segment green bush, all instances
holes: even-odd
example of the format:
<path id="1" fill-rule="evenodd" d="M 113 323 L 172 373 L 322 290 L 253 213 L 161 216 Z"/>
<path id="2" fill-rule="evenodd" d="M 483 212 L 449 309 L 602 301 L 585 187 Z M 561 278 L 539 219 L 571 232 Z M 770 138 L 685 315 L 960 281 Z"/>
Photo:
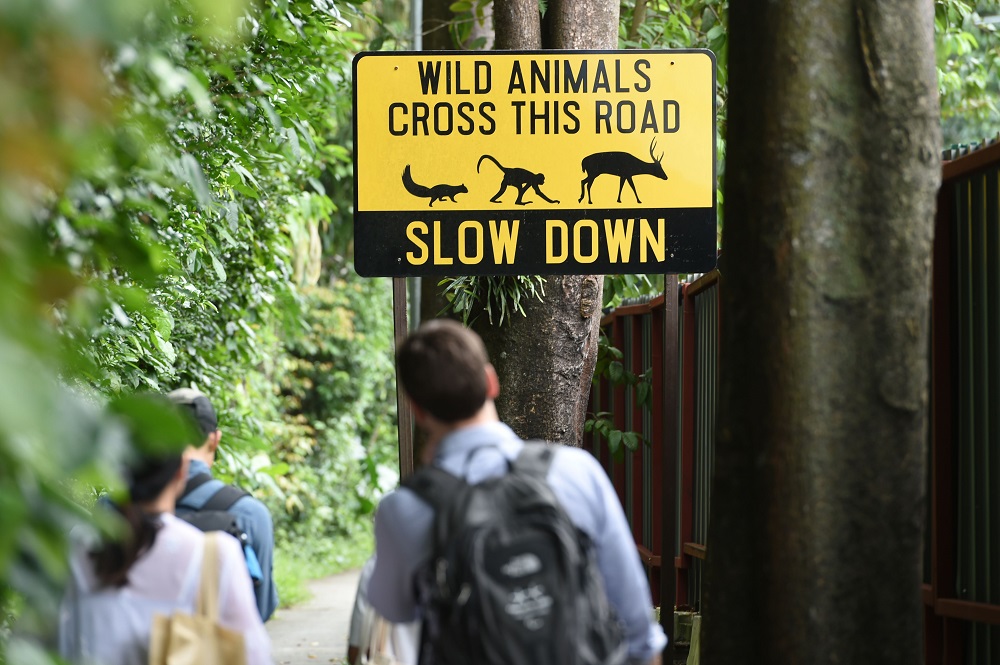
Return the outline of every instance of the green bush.
<path id="1" fill-rule="evenodd" d="M 286 341 L 286 357 L 280 382 L 286 436 L 276 440 L 275 454 L 290 470 L 278 479 L 283 512 L 275 524 L 281 540 L 351 537 L 357 529 L 370 530 L 370 515 L 382 493 L 398 481 L 391 297 L 388 280 L 365 280 L 355 277 L 348 281 L 338 280 L 328 287 L 315 287 L 303 290 L 304 312 L 301 332 Z"/>

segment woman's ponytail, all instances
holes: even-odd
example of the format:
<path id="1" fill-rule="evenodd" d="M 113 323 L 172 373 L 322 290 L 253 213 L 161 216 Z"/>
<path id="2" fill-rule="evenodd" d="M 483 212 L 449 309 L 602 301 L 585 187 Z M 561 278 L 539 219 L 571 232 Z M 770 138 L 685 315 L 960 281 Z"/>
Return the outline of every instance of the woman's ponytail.
<path id="1" fill-rule="evenodd" d="M 106 540 L 91 552 L 95 572 L 102 586 L 124 586 L 128 581 L 128 572 L 137 560 L 153 546 L 160 524 L 159 514 L 146 513 L 140 505 L 155 501 L 170 483 L 183 464 L 180 454 L 165 457 L 147 458 L 139 460 L 127 470 L 130 501 L 122 506 L 114 506 L 126 522 L 125 535 L 120 539 Z"/>
<path id="2" fill-rule="evenodd" d="M 158 516 L 147 513 L 132 502 L 123 507 L 115 506 L 126 522 L 126 532 L 122 539 L 106 540 L 91 553 L 95 573 L 101 586 L 121 587 L 127 584 L 129 571 L 134 563 L 153 545 L 160 524 Z"/>

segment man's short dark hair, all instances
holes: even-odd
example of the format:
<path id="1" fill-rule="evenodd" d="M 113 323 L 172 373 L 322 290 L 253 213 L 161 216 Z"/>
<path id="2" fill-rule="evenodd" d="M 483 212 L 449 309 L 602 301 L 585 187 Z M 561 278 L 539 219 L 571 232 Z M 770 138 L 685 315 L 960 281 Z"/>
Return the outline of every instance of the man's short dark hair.
<path id="1" fill-rule="evenodd" d="M 168 398 L 175 404 L 181 407 L 185 412 L 189 413 L 201 432 L 206 437 L 218 429 L 218 422 L 216 413 L 208 397 L 199 391 L 191 388 L 181 388 L 168 393 Z"/>
<path id="2" fill-rule="evenodd" d="M 477 334 L 454 321 L 447 319 L 436 319 L 423 324 L 399 345 L 396 357 L 398 379 L 409 397 L 416 405 L 444 423 L 454 423 L 473 417 L 486 402 L 488 389 L 485 368 L 490 363 L 483 342 Z"/>

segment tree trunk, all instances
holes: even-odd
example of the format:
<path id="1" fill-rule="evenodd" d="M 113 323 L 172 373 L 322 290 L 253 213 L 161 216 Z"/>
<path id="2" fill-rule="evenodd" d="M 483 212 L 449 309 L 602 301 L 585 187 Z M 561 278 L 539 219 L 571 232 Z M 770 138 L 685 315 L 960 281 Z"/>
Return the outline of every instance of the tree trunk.
<path id="1" fill-rule="evenodd" d="M 543 24 L 544 47 L 556 49 L 617 49 L 618 41 L 620 3 L 606 0 L 551 0 Z"/>
<path id="2" fill-rule="evenodd" d="M 799 2 L 795 0 L 753 0 L 731 4 L 729 130 L 725 200 L 727 209 L 721 266 L 724 281 L 720 408 L 702 639 L 703 664 L 745 663 L 788 665 L 835 663 L 911 664 L 922 662 L 920 587 L 927 427 L 929 278 L 935 196 L 939 183 L 939 122 L 934 64 L 933 5 L 928 0 Z"/>
<path id="3" fill-rule="evenodd" d="M 515 314 L 499 329 L 490 326 L 485 316 L 481 316 L 475 326 L 484 339 L 501 381 L 501 395 L 497 402 L 501 417 L 523 438 L 539 438 L 577 446 L 581 445 L 591 382 L 596 361 L 603 290 L 603 276 L 555 276 L 547 277 L 544 302 L 524 300 L 526 317 Z M 619 4 L 611 0 L 550 0 L 545 20 L 545 43 L 541 42 L 538 6 L 534 0 L 498 0 L 495 4 L 496 49 L 612 49 L 617 47 Z"/>
<path id="4" fill-rule="evenodd" d="M 494 26 L 496 34 L 494 50 L 534 50 L 542 48 L 541 39 L 540 17 L 537 0 L 495 0 L 493 10 Z"/>
<path id="5" fill-rule="evenodd" d="M 603 283 L 602 276 L 554 276 L 546 280 L 544 303 L 534 299 L 523 301 L 526 317 L 515 314 L 501 326 L 490 325 L 485 313 L 473 325 L 483 338 L 501 380 L 501 394 L 496 403 L 501 418 L 523 438 L 543 439 L 576 446 L 581 445 L 591 382 L 596 361 Z"/>

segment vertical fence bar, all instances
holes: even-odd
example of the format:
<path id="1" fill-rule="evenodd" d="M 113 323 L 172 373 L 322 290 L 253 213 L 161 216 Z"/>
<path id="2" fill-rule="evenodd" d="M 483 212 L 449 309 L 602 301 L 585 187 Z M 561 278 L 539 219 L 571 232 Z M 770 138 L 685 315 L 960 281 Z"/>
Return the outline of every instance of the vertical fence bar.
<path id="1" fill-rule="evenodd" d="M 625 470 L 627 458 L 621 449 L 609 457 L 612 471 L 612 479 L 621 505 L 626 508 L 630 504 L 629 497 L 626 487 L 626 474 Z M 609 410 L 612 415 L 612 420 L 615 428 L 622 431 L 626 429 L 627 411 L 625 407 L 625 398 L 626 392 L 623 384 L 610 384 L 609 393 L 611 397 Z M 625 349 L 625 332 L 624 317 L 614 316 L 612 323 L 612 333 L 611 342 L 616 349 Z"/>
<path id="2" fill-rule="evenodd" d="M 930 528 L 928 536 L 930 556 L 930 590 L 925 613 L 925 643 L 926 665 L 958 665 L 962 640 L 947 636 L 947 620 L 937 616 L 935 609 L 938 598 L 955 598 L 956 567 L 955 478 L 956 467 L 954 454 L 956 438 L 954 400 L 956 365 L 955 342 L 958 338 L 957 317 L 953 316 L 956 305 L 956 277 L 955 188 L 948 182 L 940 189 L 936 219 L 933 264 L 932 300 L 931 461 L 929 468 Z"/>
<path id="3" fill-rule="evenodd" d="M 619 457 L 624 475 L 624 505 L 633 539 L 637 542 L 637 508 L 635 498 L 635 457 L 622 440 L 620 446 L 620 453 Z M 621 339 L 624 344 L 618 348 L 623 350 L 622 363 L 625 373 L 633 370 L 635 350 L 634 339 L 635 318 L 630 313 L 618 317 L 622 327 Z M 626 383 L 621 386 L 622 401 L 620 403 L 623 421 L 619 428 L 623 432 L 634 431 L 634 391 Z"/>
<path id="4" fill-rule="evenodd" d="M 642 490 L 642 544 L 653 553 L 659 548 L 652 541 L 653 493 L 653 444 L 652 411 L 650 407 L 653 390 L 652 377 L 650 377 L 650 393 L 645 405 L 639 404 L 642 428 L 641 432 L 643 439 L 640 445 L 642 476 L 641 480 Z M 644 372 L 652 368 L 652 324 L 653 314 L 649 312 L 641 316 L 641 329 L 640 333 L 642 353 L 640 359 L 640 366 Z"/>
<path id="5" fill-rule="evenodd" d="M 679 484 L 681 499 L 680 537 L 678 542 L 682 543 L 694 542 L 694 519 L 695 503 L 694 499 L 695 473 L 695 396 L 696 374 L 695 349 L 696 319 L 694 302 L 695 296 L 690 290 L 691 284 L 685 284 L 683 291 L 683 333 L 681 337 L 682 355 L 683 388 L 681 393 L 682 407 L 682 415 L 681 458 L 679 464 L 681 471 Z M 692 562 L 690 556 L 682 551 L 678 555 L 680 563 L 678 567 L 678 585 L 681 590 L 680 597 L 686 605 L 692 606 L 697 604 L 692 584 L 693 580 Z"/>
<path id="6" fill-rule="evenodd" d="M 996 402 L 1000 397 L 1000 350 L 996 347 L 1000 336 L 1000 190 L 1000 169 L 992 169 L 983 175 L 984 194 L 983 211 L 984 224 L 987 230 L 986 256 L 987 274 L 987 347 L 990 351 L 988 362 L 988 393 L 990 402 L 985 405 L 988 416 L 989 439 L 985 442 L 989 458 L 986 473 L 990 483 L 985 501 L 990 511 L 987 521 L 989 528 L 987 540 L 988 551 L 987 562 L 990 567 L 987 599 L 990 604 L 1000 604 L 1000 565 L 995 559 L 1000 553 L 1000 525 L 996 524 L 1000 516 L 1000 406 Z M 992 648 L 994 659 L 1000 658 L 1000 645 L 994 637 Z"/>
<path id="7" fill-rule="evenodd" d="M 677 391 L 679 367 L 678 362 L 678 283 L 676 275 L 664 275 L 664 320 L 662 341 L 664 365 L 664 388 L 661 405 L 663 424 L 663 461 L 660 481 L 664 488 L 661 514 L 663 521 L 661 534 L 663 538 L 661 549 L 663 565 L 669 560 L 667 553 L 676 551 L 675 532 L 675 514 L 676 492 L 669 489 L 676 482 L 677 470 L 678 395 Z M 664 572 L 661 576 L 661 605 L 660 622 L 669 639 L 661 662 L 672 665 L 674 636 L 673 623 L 673 611 L 676 600 L 675 575 Z"/>
<path id="8" fill-rule="evenodd" d="M 666 315 L 665 296 L 658 306 L 653 309 L 649 342 L 653 372 L 650 416 L 651 438 L 651 462 L 647 472 L 649 480 L 651 506 L 650 519 L 651 524 L 650 547 L 654 554 L 660 556 L 660 567 L 654 568 L 650 581 L 655 603 L 662 608 L 664 602 L 661 593 L 662 577 L 673 575 L 673 553 L 663 549 L 663 493 L 675 491 L 675 487 L 666 486 L 661 482 L 659 471 L 663 466 L 665 441 L 664 420 L 659 410 L 664 392 L 669 389 L 665 381 L 664 362 L 664 319 Z"/>
<path id="9" fill-rule="evenodd" d="M 991 409 L 989 386 L 989 323 L 988 314 L 990 309 L 988 275 L 989 270 L 988 241 L 989 230 L 985 218 L 985 177 L 976 174 L 970 179 L 969 210 L 972 231 L 973 273 L 973 340 L 973 352 L 972 373 L 974 385 L 973 413 L 974 421 L 974 504 L 976 513 L 973 521 L 974 537 L 973 543 L 975 580 L 974 601 L 989 602 L 992 569 L 990 544 L 991 514 L 989 499 L 990 469 L 990 413 Z M 982 662 L 992 663 L 992 631 L 983 625 L 979 630 L 976 649 Z"/>
<path id="10" fill-rule="evenodd" d="M 997 324 L 999 291 L 995 286 L 998 273 L 998 230 L 991 220 L 990 209 L 991 173 L 987 172 L 973 177 L 972 212 L 982 227 L 983 246 L 981 251 L 982 269 L 981 281 L 982 323 L 980 333 L 982 337 L 979 344 L 982 353 L 976 364 L 983 368 L 982 394 L 980 404 L 983 432 L 978 442 L 981 450 L 980 457 L 979 499 L 981 506 L 980 562 L 982 567 L 980 597 L 983 602 L 996 604 L 1000 598 L 997 589 L 1000 584 L 1000 568 L 993 559 L 998 554 L 996 521 L 999 516 L 997 484 L 1000 479 L 994 473 L 1000 454 L 998 436 L 1000 432 L 996 401 L 1000 395 L 997 384 L 998 357 L 1000 353 L 996 347 L 996 336 L 1000 329 Z M 990 626 L 984 630 L 983 649 L 987 662 L 996 663 L 1000 658 L 1000 629 L 996 626 Z"/>
<path id="11" fill-rule="evenodd" d="M 644 445 L 640 439 L 637 449 L 625 452 L 629 458 L 632 471 L 631 491 L 633 506 L 633 534 L 635 542 L 647 547 L 644 537 L 644 526 L 646 515 L 644 508 L 644 497 L 646 489 L 644 482 L 643 464 L 644 460 Z M 642 313 L 637 312 L 629 317 L 631 324 L 629 331 L 631 353 L 629 359 L 629 370 L 637 377 L 643 373 L 642 364 L 644 354 L 642 332 Z M 643 429 L 643 408 L 638 399 L 637 384 L 629 387 L 630 399 L 630 431 L 645 436 Z"/>

